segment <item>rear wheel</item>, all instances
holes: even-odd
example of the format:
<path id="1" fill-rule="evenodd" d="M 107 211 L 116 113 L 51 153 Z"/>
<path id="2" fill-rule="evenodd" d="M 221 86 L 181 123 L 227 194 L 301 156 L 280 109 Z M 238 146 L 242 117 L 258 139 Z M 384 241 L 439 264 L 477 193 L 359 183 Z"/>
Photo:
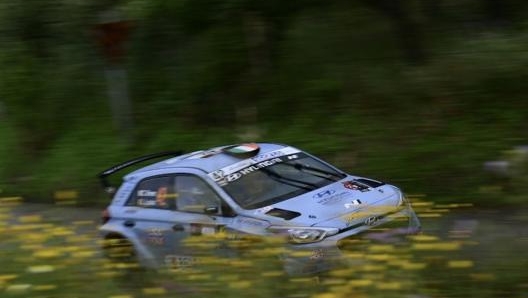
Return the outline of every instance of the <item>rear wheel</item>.
<path id="1" fill-rule="evenodd" d="M 127 291 L 136 291 L 141 290 L 138 286 L 156 287 L 155 281 L 157 281 L 155 272 L 141 266 L 140 266 L 134 246 L 128 239 L 119 234 L 110 234 L 103 240 L 102 247 L 103 253 L 109 263 L 108 264 L 112 272 L 117 273 L 113 277 L 114 281 L 119 285 L 119 287 Z"/>
<path id="2" fill-rule="evenodd" d="M 124 237 L 120 235 L 110 235 L 104 239 L 102 247 L 105 255 L 112 263 L 127 265 L 136 266 L 137 264 L 137 260 L 133 244 L 129 240 Z"/>

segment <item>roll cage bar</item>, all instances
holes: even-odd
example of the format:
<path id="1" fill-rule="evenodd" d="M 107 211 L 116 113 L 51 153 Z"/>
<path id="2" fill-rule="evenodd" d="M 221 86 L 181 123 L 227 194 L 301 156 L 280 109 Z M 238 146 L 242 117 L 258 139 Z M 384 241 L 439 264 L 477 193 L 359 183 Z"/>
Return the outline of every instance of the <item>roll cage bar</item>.
<path id="1" fill-rule="evenodd" d="M 136 164 L 146 161 L 163 157 L 174 156 L 179 156 L 184 153 L 181 151 L 164 151 L 166 152 L 161 152 L 147 155 L 138 157 L 113 166 L 101 172 L 97 176 L 100 180 L 103 187 L 108 193 L 112 193 L 116 190 L 114 188 L 108 180 L 108 177 L 124 169 Z"/>

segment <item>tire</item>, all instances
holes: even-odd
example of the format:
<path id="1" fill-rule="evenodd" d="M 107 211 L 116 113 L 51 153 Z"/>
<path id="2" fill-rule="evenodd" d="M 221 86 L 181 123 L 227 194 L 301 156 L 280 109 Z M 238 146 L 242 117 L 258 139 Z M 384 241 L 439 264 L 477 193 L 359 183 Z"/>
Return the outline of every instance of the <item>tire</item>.
<path id="1" fill-rule="evenodd" d="M 130 264 L 137 264 L 137 260 L 135 250 L 133 244 L 129 240 L 124 237 L 120 235 L 108 235 L 103 241 L 102 247 L 105 257 L 113 263 Z"/>

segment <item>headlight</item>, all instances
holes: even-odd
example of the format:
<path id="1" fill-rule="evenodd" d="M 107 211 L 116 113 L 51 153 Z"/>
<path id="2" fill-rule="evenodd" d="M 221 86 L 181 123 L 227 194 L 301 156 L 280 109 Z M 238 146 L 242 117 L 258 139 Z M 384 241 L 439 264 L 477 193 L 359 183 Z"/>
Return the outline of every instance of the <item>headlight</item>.
<path id="1" fill-rule="evenodd" d="M 310 243 L 317 242 L 322 240 L 326 237 L 334 235 L 338 233 L 338 228 L 318 228 L 296 227 L 288 227 L 276 226 L 272 226 L 267 229 L 270 231 L 277 234 L 286 235 L 291 243 L 297 244 Z"/>
<path id="2" fill-rule="evenodd" d="M 400 195 L 400 200 L 398 206 L 405 206 L 403 205 L 408 206 L 409 204 L 409 200 L 405 194 L 406 193 L 401 192 Z"/>
<path id="3" fill-rule="evenodd" d="M 408 199 L 406 197 L 405 193 L 401 190 L 398 188 L 394 187 L 396 191 L 398 196 L 398 200 L 396 204 L 397 207 L 401 208 L 405 207 L 408 203 Z"/>
<path id="4" fill-rule="evenodd" d="M 404 204 L 406 200 L 405 197 L 404 193 L 402 192 L 400 192 L 399 195 L 397 206 L 400 207 Z"/>

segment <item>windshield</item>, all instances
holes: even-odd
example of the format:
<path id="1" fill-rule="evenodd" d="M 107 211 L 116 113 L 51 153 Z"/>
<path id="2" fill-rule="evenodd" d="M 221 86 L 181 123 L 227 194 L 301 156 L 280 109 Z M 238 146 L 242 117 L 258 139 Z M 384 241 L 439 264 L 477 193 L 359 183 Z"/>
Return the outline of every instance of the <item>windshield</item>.
<path id="1" fill-rule="evenodd" d="M 302 194 L 319 188 L 332 183 L 345 177 L 343 173 L 337 171 L 328 165 L 313 158 L 303 153 L 299 153 L 272 159 L 273 163 L 259 163 L 266 165 L 258 167 L 254 165 L 245 168 L 234 174 L 235 178 L 221 186 L 243 209 L 254 209 L 270 205 Z"/>

